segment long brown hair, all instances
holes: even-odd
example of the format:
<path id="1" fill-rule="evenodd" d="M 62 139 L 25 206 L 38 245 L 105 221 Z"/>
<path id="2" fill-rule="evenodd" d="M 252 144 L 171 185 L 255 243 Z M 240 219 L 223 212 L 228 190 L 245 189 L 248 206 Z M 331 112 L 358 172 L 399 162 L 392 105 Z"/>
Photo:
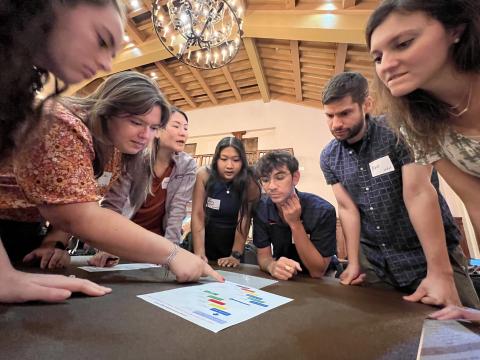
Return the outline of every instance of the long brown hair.
<path id="1" fill-rule="evenodd" d="M 448 30 L 464 26 L 465 28 L 459 42 L 452 46 L 452 58 L 458 72 L 476 74 L 480 73 L 480 0 L 385 0 L 371 15 L 366 28 L 366 39 L 368 48 L 370 48 L 372 34 L 377 27 L 382 24 L 390 14 L 396 12 L 403 13 L 422 12 L 438 21 Z M 398 97 L 392 96 L 389 90 L 375 73 L 373 88 L 381 108 L 386 114 L 392 127 L 399 133 L 400 129 L 404 130 L 410 143 L 423 152 L 430 152 L 438 149 L 441 145 L 451 120 L 450 105 L 439 99 L 432 94 L 423 90 L 418 89 L 404 96 Z"/>
<path id="2" fill-rule="evenodd" d="M 81 118 L 89 129 L 93 138 L 95 153 L 94 172 L 96 177 L 101 176 L 109 154 L 111 153 L 113 146 L 110 140 L 107 123 L 112 117 L 124 114 L 142 115 L 148 112 L 155 106 L 159 106 L 161 111 L 161 125 L 166 123 L 170 115 L 170 108 L 168 102 L 158 87 L 155 81 L 144 75 L 133 71 L 126 71 L 109 76 L 93 93 L 84 98 L 72 97 L 60 98 L 59 102 Z M 126 160 L 133 158 L 140 158 L 145 155 L 141 153 L 135 155 L 123 155 Z"/>

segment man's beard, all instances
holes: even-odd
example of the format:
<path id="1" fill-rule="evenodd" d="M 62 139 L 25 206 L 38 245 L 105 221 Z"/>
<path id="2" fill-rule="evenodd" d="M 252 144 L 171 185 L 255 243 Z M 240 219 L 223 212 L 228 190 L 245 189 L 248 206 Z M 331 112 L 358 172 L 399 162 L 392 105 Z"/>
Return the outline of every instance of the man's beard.
<path id="1" fill-rule="evenodd" d="M 353 138 L 359 134 L 362 130 L 364 126 L 365 122 L 363 112 L 362 114 L 362 120 L 361 120 L 356 124 L 349 129 L 347 129 L 347 133 L 346 137 L 338 138 L 333 132 L 333 136 L 338 140 L 342 141 L 346 141 Z"/>

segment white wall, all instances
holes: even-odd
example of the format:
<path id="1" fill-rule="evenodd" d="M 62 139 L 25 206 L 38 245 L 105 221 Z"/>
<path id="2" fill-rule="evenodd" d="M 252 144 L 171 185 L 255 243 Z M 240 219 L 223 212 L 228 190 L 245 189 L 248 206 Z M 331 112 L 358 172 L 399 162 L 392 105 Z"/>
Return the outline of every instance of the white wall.
<path id="1" fill-rule="evenodd" d="M 296 157 L 299 161 L 301 169 L 301 178 L 298 188 L 302 191 L 312 192 L 324 198 L 336 206 L 335 201 L 331 188 L 326 185 L 319 163 L 319 158 L 321 150 L 332 138 L 321 110 L 279 101 L 272 101 L 264 104 L 261 100 L 190 111 L 188 112 L 190 137 L 188 142 L 197 143 L 196 154 L 213 154 L 217 141 L 226 136 L 231 136 L 233 131 L 247 131 L 244 137 L 258 137 L 258 150 L 265 150 L 279 148 L 293 148 Z"/>

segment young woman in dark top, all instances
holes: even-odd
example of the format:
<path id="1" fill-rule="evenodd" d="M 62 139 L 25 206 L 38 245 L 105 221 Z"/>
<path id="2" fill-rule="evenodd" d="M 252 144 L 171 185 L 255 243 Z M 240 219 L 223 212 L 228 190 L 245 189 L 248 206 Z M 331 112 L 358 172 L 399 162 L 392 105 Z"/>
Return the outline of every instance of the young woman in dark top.
<path id="1" fill-rule="evenodd" d="M 244 147 L 241 141 L 234 137 L 225 137 L 217 144 L 210 168 L 204 167 L 199 170 L 194 188 L 192 210 L 192 233 L 194 253 L 206 261 L 211 260 L 217 261 L 219 266 L 235 267 L 240 264 L 251 221 L 252 208 L 254 204 L 260 198 L 260 189 L 253 176 L 248 164 Z"/>

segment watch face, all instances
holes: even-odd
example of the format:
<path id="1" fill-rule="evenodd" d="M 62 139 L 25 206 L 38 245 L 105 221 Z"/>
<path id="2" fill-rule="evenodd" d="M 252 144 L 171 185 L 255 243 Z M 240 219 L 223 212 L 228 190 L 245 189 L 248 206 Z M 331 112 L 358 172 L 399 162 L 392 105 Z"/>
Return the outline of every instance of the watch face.
<path id="1" fill-rule="evenodd" d="M 239 260 L 241 258 L 242 254 L 240 252 L 236 251 L 232 251 L 231 256 L 234 257 L 234 258 Z"/>

